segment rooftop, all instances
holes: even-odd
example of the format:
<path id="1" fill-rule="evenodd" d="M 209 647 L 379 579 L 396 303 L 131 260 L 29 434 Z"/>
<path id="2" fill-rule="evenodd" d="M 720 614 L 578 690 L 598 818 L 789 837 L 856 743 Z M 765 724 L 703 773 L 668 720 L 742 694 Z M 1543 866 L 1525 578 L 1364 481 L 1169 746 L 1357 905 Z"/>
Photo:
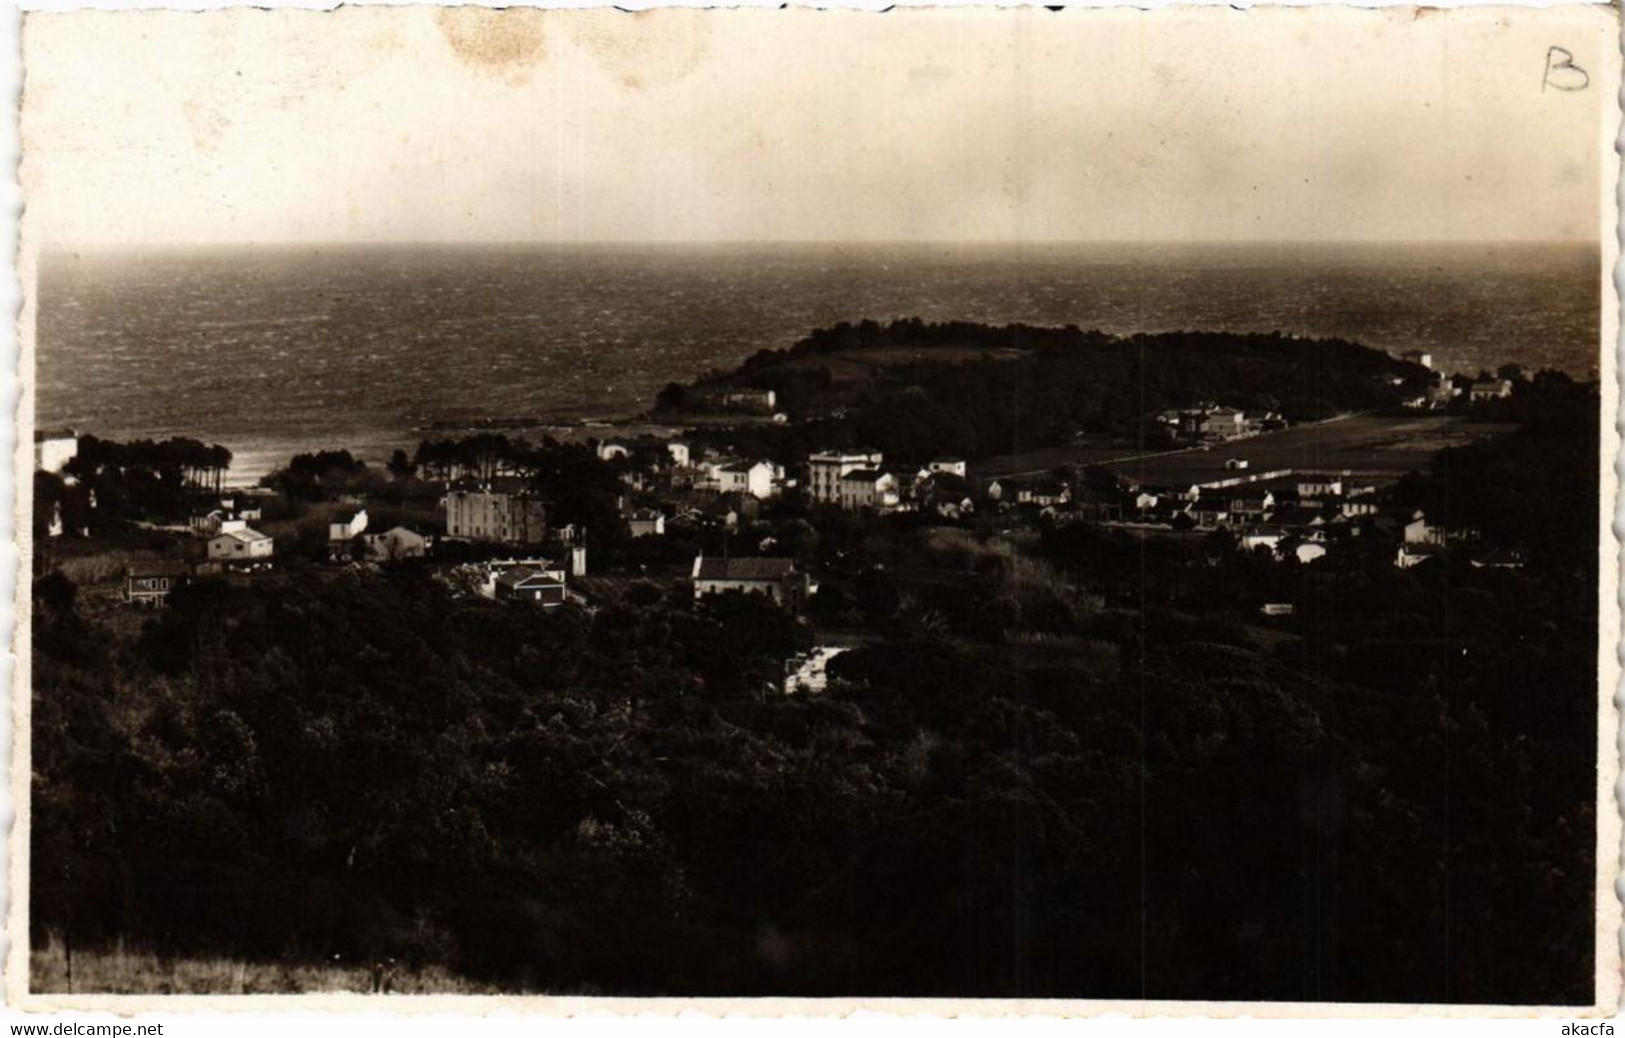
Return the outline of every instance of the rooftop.
<path id="1" fill-rule="evenodd" d="M 269 535 L 250 528 L 244 528 L 225 531 L 217 535 L 217 539 L 221 537 L 227 537 L 250 543 L 270 539 Z"/>
<path id="2" fill-rule="evenodd" d="M 765 557 L 723 558 L 702 556 L 697 559 L 693 576 L 697 580 L 750 581 L 778 581 L 796 572 L 794 559 Z"/>
<path id="3" fill-rule="evenodd" d="M 538 580 L 551 584 L 563 584 L 557 575 L 544 570 L 527 567 L 513 567 L 502 572 L 495 580 L 498 585 L 511 588 L 518 588 L 529 582 Z"/>

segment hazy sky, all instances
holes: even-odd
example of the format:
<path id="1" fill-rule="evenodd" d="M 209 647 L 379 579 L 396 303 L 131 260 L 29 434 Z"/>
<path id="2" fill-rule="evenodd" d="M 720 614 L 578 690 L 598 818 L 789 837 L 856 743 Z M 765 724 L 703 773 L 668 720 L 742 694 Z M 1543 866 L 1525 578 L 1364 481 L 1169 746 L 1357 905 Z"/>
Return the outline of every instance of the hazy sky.
<path id="1" fill-rule="evenodd" d="M 35 241 L 61 243 L 401 240 L 933 240 L 1536 239 L 1596 237 L 1605 152 L 1603 114 L 1617 79 L 1617 22 L 1606 8 L 1353 11 L 1333 8 L 1061 11 L 566 11 L 346 7 L 335 13 L 255 10 L 29 15 L 25 25 L 25 226 Z M 1569 50 L 1591 81 L 1561 70 L 1542 88 L 1551 45 Z"/>

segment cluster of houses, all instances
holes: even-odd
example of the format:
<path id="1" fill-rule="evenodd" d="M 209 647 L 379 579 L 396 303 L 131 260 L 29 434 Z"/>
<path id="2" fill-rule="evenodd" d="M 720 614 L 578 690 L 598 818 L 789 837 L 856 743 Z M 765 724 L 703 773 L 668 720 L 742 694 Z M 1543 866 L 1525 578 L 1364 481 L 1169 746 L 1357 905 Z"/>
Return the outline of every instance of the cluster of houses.
<path id="1" fill-rule="evenodd" d="M 1208 444 L 1231 441 L 1286 427 L 1287 423 L 1280 414 L 1272 411 L 1250 414 L 1241 409 L 1206 400 L 1193 407 L 1167 410 L 1155 416 L 1154 425 L 1169 443 Z"/>
<path id="2" fill-rule="evenodd" d="M 1421 514 L 1385 503 L 1373 482 L 1338 473 L 1299 473 L 1289 469 L 1254 471 L 1245 457 L 1227 459 L 1223 476 L 1181 486 L 1141 485 L 1117 475 L 1108 480 L 1070 480 L 1056 473 L 972 481 L 965 460 L 942 455 L 919 465 L 889 465 L 881 452 L 869 448 L 812 452 L 797 474 L 771 462 L 739 458 L 679 441 L 666 443 L 665 485 L 673 492 L 662 507 L 642 507 L 623 513 L 631 537 L 663 536 L 671 524 L 721 522 L 731 529 L 741 518 L 754 518 L 761 503 L 795 489 L 808 503 L 883 514 L 922 510 L 950 520 L 983 511 L 1035 514 L 1057 524 L 1083 521 L 1139 527 L 1232 532 L 1238 548 L 1309 563 L 1325 556 L 1333 543 L 1376 527 L 1401 543 L 1395 565 L 1406 568 L 1440 555 L 1470 538 L 1427 525 Z M 780 602 L 797 603 L 806 595 L 789 559 L 696 559 L 691 577 L 696 598 L 727 589 L 766 593 Z M 1276 414 L 1247 415 L 1233 408 L 1204 404 L 1162 415 L 1181 438 L 1232 440 L 1284 425 Z M 628 444 L 600 444 L 600 457 L 630 457 Z M 649 472 L 626 477 L 638 490 L 655 488 Z M 1518 556 L 1482 556 L 1495 565 L 1522 565 Z"/>
<path id="3" fill-rule="evenodd" d="M 1470 552 L 1475 567 L 1521 568 L 1522 556 L 1510 551 L 1481 551 L 1479 531 L 1444 527 L 1429 523 L 1423 510 L 1385 501 L 1374 483 L 1345 474 L 1307 473 L 1280 470 L 1244 476 L 1240 475 L 1182 487 L 1149 487 L 1122 480 L 1114 491 L 1097 492 L 1048 510 L 1056 522 L 1085 518 L 1109 524 L 1177 527 L 1182 525 L 1198 531 L 1230 531 L 1239 550 L 1267 552 L 1276 559 L 1294 558 L 1306 564 L 1324 557 L 1333 544 L 1374 530 L 1397 542 L 1395 566 L 1408 569 L 1461 548 Z"/>
<path id="4" fill-rule="evenodd" d="M 853 511 L 895 512 L 943 503 L 953 513 L 974 508 L 963 459 L 940 456 L 920 466 L 888 466 L 881 452 L 868 449 L 817 452 L 810 455 L 799 473 L 771 460 L 738 456 L 730 452 L 674 440 L 664 444 L 666 452 L 661 464 L 625 472 L 622 477 L 631 490 L 662 493 L 664 510 L 646 507 L 623 511 L 629 534 L 634 537 L 661 536 L 670 524 L 703 526 L 719 523 L 730 527 L 759 513 L 760 504 L 799 490 L 810 503 L 836 506 Z M 612 461 L 633 456 L 630 444 L 607 440 L 596 447 L 599 458 Z"/>
<path id="5" fill-rule="evenodd" d="M 1453 376 L 1443 371 L 1434 371 L 1422 394 L 1403 401 L 1405 407 L 1414 410 L 1437 410 L 1447 408 L 1464 398 L 1474 406 L 1511 397 L 1515 385 L 1508 379 L 1484 375 L 1474 378 L 1463 376 Z M 1425 366 L 1431 367 L 1431 357 Z"/>
<path id="6" fill-rule="evenodd" d="M 619 501 L 624 533 L 633 539 L 660 538 L 677 529 L 732 529 L 759 515 L 764 503 L 792 494 L 812 505 L 875 513 L 920 512 L 955 520 L 982 511 L 1038 515 L 1058 524 L 1079 521 L 1157 528 L 1231 531 L 1239 548 L 1310 563 L 1326 554 L 1330 544 L 1375 525 L 1399 532 L 1396 566 L 1413 567 L 1452 548 L 1452 536 L 1427 526 L 1422 516 L 1386 505 L 1371 484 L 1344 475 L 1252 470 L 1245 457 L 1227 460 L 1223 476 L 1184 486 L 1142 486 L 1120 476 L 1068 478 L 1063 472 L 973 480 L 963 459 L 945 455 L 901 465 L 870 448 L 813 451 L 797 466 L 688 440 L 643 438 L 591 440 L 598 459 L 615 464 L 626 489 Z M 587 573 L 583 531 L 550 528 L 544 495 L 529 478 L 498 468 L 481 473 L 446 470 L 441 529 L 431 533 L 400 526 L 375 531 L 363 506 L 338 516 L 328 527 L 328 557 L 335 561 L 379 562 L 428 556 L 439 538 L 514 548 L 517 558 L 484 564 L 472 582 L 485 597 L 558 605 L 568 600 L 567 579 Z M 796 607 L 811 593 L 812 581 L 789 559 L 700 557 L 695 559 L 689 579 L 696 599 L 727 590 L 759 593 Z M 275 539 L 255 529 L 258 509 L 229 500 L 192 520 L 191 532 L 206 543 L 206 567 L 236 571 L 270 568 L 275 552 Z M 1170 444 L 1203 447 L 1242 439 L 1287 426 L 1281 415 L 1206 401 L 1151 417 Z M 1465 394 L 1474 402 L 1510 396 L 1513 383 L 1500 379 L 1464 380 L 1435 372 L 1429 390 L 1413 406 L 1440 407 Z M 772 390 L 724 387 L 706 391 L 695 403 L 702 410 L 777 417 L 777 400 Z M 132 565 L 124 597 L 131 602 L 161 601 L 186 564 Z M 36 435 L 36 462 L 43 470 L 58 471 L 75 455 L 77 439 L 69 430 Z M 1490 555 L 1483 565 L 1520 566 L 1517 555 Z M 1432 356 L 1417 352 L 1406 357 L 1432 372 Z"/>
<path id="7" fill-rule="evenodd" d="M 196 575 L 263 572 L 274 566 L 275 538 L 249 525 L 262 519 L 262 510 L 254 501 L 245 499 L 240 505 L 234 496 L 219 499 L 217 506 L 189 517 L 187 528 L 190 535 L 203 546 L 201 562 L 175 558 L 131 562 L 126 568 L 122 598 L 128 605 L 163 606 L 171 591 L 187 582 Z"/>
<path id="8" fill-rule="evenodd" d="M 546 609 L 556 608 L 573 599 L 567 586 L 568 568 L 552 559 L 543 557 L 515 557 L 459 565 L 443 573 L 442 577 L 454 590 L 467 591 L 479 597 L 497 601 L 530 603 Z"/>

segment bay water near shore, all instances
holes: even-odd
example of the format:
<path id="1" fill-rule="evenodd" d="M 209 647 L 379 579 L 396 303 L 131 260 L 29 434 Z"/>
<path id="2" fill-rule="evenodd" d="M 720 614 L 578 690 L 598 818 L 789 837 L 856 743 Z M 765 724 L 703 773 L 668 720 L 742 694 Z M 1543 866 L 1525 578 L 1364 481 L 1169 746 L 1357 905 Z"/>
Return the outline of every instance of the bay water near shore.
<path id="1" fill-rule="evenodd" d="M 1598 365 L 1600 259 L 1597 244 L 1160 244 L 1114 243 L 1001 245 L 472 245 L 222 246 L 106 251 L 48 250 L 41 259 L 36 354 L 36 422 L 118 439 L 192 436 L 233 449 L 233 482 L 253 481 L 301 450 L 346 448 L 379 462 L 393 449 L 493 420 L 516 434 L 542 435 L 544 424 L 602 420 L 646 409 L 661 385 L 732 367 L 760 349 L 788 347 L 816 327 L 861 318 L 1075 325 L 1116 334 L 1192 329 L 1343 337 L 1395 353 L 1425 349 L 1443 370 L 1475 372 L 1508 363 L 1591 376 Z"/>

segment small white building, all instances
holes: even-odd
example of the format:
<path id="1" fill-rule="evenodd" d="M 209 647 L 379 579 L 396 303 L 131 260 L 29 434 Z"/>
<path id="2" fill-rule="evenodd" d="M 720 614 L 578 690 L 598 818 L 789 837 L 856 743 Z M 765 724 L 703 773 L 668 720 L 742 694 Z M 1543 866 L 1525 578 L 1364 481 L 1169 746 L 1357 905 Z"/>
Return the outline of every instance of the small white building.
<path id="1" fill-rule="evenodd" d="M 925 467 L 928 474 L 936 474 L 943 473 L 963 477 L 967 476 L 967 464 L 965 460 L 955 457 L 944 456 L 931 459 Z"/>
<path id="2" fill-rule="evenodd" d="M 126 567 L 122 599 L 127 604 L 153 607 L 165 605 L 170 592 L 187 581 L 191 575 L 191 569 L 186 563 L 178 560 L 134 561 Z"/>
<path id="3" fill-rule="evenodd" d="M 629 448 L 622 443 L 611 441 L 605 441 L 598 444 L 596 451 L 597 455 L 601 460 L 608 461 L 629 456 L 630 452 Z"/>
<path id="4" fill-rule="evenodd" d="M 628 518 L 629 535 L 634 538 L 650 536 L 663 536 L 665 532 L 665 515 L 656 509 L 639 509 Z"/>
<path id="5" fill-rule="evenodd" d="M 248 517 L 227 509 L 223 508 L 213 510 L 203 515 L 192 516 L 189 520 L 189 526 L 193 535 L 204 539 L 211 538 L 221 533 L 236 530 L 247 529 Z"/>
<path id="6" fill-rule="evenodd" d="M 897 479 L 891 473 L 870 469 L 854 469 L 841 476 L 838 486 L 839 495 L 838 502 L 842 508 L 850 510 L 874 509 L 885 510 L 896 508 L 900 501 Z"/>
<path id="7" fill-rule="evenodd" d="M 665 446 L 671 458 L 672 464 L 679 467 L 689 467 L 692 463 L 692 451 L 688 443 L 681 441 L 669 441 Z"/>
<path id="8" fill-rule="evenodd" d="M 36 470 L 58 474 L 68 462 L 77 456 L 78 442 L 78 433 L 71 429 L 57 429 L 55 430 L 36 430 L 34 436 L 36 463 Z"/>
<path id="9" fill-rule="evenodd" d="M 506 568 L 494 577 L 494 597 L 499 601 L 520 601 L 534 603 L 546 608 L 553 608 L 564 604 L 566 597 L 564 570 L 554 568 L 533 568 L 525 566 Z"/>
<path id="10" fill-rule="evenodd" d="M 724 493 L 735 492 L 746 493 L 763 500 L 772 496 L 775 467 L 766 461 L 751 462 L 741 462 L 720 467 L 718 471 L 719 490 Z"/>
<path id="11" fill-rule="evenodd" d="M 798 604 L 810 590 L 806 576 L 798 571 L 793 559 L 761 557 L 733 558 L 706 557 L 702 555 L 695 558 L 691 578 L 696 600 L 715 594 L 733 591 L 749 594 L 763 594 L 782 604 Z"/>
<path id="12" fill-rule="evenodd" d="M 1487 379 L 1473 382 L 1469 390 L 1469 401 L 1475 404 L 1490 400 L 1503 399 L 1512 395 L 1513 385 L 1511 381 L 1504 379 Z"/>
<path id="13" fill-rule="evenodd" d="M 371 533 L 363 535 L 363 543 L 367 560 L 379 562 L 421 557 L 425 556 L 433 543 L 432 538 L 403 526 L 396 526 L 381 533 Z"/>
<path id="14" fill-rule="evenodd" d="M 364 532 L 367 528 L 368 522 L 368 516 L 365 509 L 360 509 L 349 519 L 329 524 L 329 542 L 335 542 L 348 541 Z"/>
<path id="15" fill-rule="evenodd" d="M 1317 474 L 1305 474 L 1297 478 L 1296 490 L 1301 503 L 1308 504 L 1316 503 L 1331 498 L 1341 497 L 1344 493 L 1344 481 L 1340 476 Z"/>
<path id="16" fill-rule="evenodd" d="M 208 557 L 211 561 L 244 562 L 268 559 L 274 554 L 274 538 L 246 526 L 240 529 L 225 530 L 208 540 Z"/>

